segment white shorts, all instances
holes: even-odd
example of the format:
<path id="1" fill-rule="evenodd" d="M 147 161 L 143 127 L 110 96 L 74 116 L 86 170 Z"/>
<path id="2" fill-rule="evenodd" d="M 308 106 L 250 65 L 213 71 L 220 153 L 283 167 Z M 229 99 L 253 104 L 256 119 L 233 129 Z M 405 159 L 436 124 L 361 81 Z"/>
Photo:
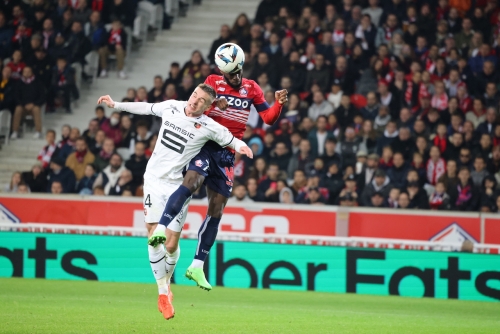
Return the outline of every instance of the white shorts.
<path id="1" fill-rule="evenodd" d="M 181 184 L 182 183 L 170 183 L 153 177 L 149 177 L 144 179 L 144 185 L 143 189 L 144 193 L 143 201 L 144 209 L 144 218 L 146 223 L 158 223 L 163 214 L 167 202 L 172 193 L 176 191 Z M 186 219 L 190 197 L 184 205 L 181 211 L 172 221 L 167 228 L 175 232 L 181 232 Z"/>

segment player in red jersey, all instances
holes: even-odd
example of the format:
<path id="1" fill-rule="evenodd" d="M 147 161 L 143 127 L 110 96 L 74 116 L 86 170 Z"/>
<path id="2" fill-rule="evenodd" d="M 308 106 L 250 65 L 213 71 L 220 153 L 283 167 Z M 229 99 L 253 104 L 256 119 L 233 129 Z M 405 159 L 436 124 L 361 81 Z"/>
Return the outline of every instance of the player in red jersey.
<path id="1" fill-rule="evenodd" d="M 186 277 L 193 280 L 202 288 L 208 290 L 213 289 L 207 281 L 203 271 L 203 264 L 216 238 L 218 228 L 226 203 L 232 192 L 233 181 L 234 153 L 211 141 L 203 147 L 198 155 L 192 159 L 187 168 L 183 183 L 170 197 L 159 224 L 168 226 L 180 212 L 186 201 L 202 184 L 206 184 L 209 203 L 207 215 L 198 233 L 198 243 L 193 261 L 186 273 Z M 233 73 L 222 73 L 222 75 L 211 75 L 204 81 L 216 90 L 218 100 L 217 105 L 207 112 L 207 115 L 228 128 L 236 138 L 242 139 L 252 103 L 266 124 L 272 125 L 278 120 L 283 106 L 288 100 L 286 90 L 275 91 L 275 103 L 270 107 L 265 100 L 262 90 L 255 81 L 241 78 L 241 69 Z M 171 240 L 172 244 L 179 240 Z"/>

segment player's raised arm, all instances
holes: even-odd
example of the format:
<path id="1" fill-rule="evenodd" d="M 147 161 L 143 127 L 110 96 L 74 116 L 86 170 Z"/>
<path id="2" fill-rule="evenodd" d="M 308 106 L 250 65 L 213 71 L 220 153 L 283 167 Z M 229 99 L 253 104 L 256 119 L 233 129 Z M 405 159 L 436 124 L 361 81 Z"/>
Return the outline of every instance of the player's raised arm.
<path id="1" fill-rule="evenodd" d="M 107 107 L 117 109 L 121 111 L 124 111 L 140 115 L 150 115 L 161 116 L 160 112 L 161 108 L 154 108 L 155 103 L 135 102 L 115 102 L 109 95 L 105 95 L 100 97 L 97 102 L 98 105 L 104 103 Z"/>
<path id="2" fill-rule="evenodd" d="M 288 100 L 287 93 L 288 95 L 287 89 L 276 91 L 275 94 L 275 103 L 270 107 L 266 101 L 265 101 L 263 93 L 259 86 L 254 87 L 258 90 L 258 92 L 254 100 L 254 105 L 260 116 L 267 125 L 272 125 L 278 120 L 282 110 L 283 106 Z"/>

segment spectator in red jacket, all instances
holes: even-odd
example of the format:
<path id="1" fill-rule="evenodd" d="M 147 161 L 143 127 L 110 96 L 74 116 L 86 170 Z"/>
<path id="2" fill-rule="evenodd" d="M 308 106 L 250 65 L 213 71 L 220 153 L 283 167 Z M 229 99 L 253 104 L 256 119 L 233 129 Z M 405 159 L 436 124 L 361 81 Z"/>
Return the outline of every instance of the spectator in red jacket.
<path id="1" fill-rule="evenodd" d="M 120 113 L 118 112 L 113 112 L 110 118 L 105 120 L 101 125 L 101 129 L 105 132 L 107 138 L 111 138 L 116 146 L 118 147 L 121 142 L 122 138 L 120 127 Z"/>

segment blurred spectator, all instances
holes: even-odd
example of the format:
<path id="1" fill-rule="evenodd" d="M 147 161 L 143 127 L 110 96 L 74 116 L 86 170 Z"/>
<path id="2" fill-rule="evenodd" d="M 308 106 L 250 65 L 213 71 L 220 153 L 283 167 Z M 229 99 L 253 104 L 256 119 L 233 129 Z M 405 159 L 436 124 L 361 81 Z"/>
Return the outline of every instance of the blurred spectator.
<path id="1" fill-rule="evenodd" d="M 9 67 L 5 66 L 2 70 L 2 77 L 0 81 L 0 110 L 7 109 L 13 112 L 15 105 L 14 91 L 15 89 L 15 83 L 13 79 L 11 79 L 11 75 L 12 71 Z"/>
<path id="2" fill-rule="evenodd" d="M 102 145 L 102 148 L 97 156 L 96 155 L 95 164 L 97 171 L 101 171 L 108 166 L 109 163 L 112 156 L 115 151 L 115 146 L 113 140 L 109 138 L 105 138 Z"/>
<path id="3" fill-rule="evenodd" d="M 441 176 L 445 175 L 446 167 L 446 162 L 441 156 L 439 148 L 436 146 L 432 146 L 429 152 L 430 158 L 426 165 L 427 175 L 427 179 L 428 183 L 432 185 L 436 185 Z"/>
<path id="4" fill-rule="evenodd" d="M 78 137 L 75 142 L 75 151 L 69 155 L 66 161 L 66 166 L 70 168 L 74 173 L 77 181 L 80 181 L 84 177 L 85 173 L 86 165 L 94 163 L 95 157 L 88 149 L 86 141 L 83 137 Z"/>
<path id="5" fill-rule="evenodd" d="M 181 74 L 183 77 L 188 75 L 192 77 L 193 81 L 195 79 L 199 79 L 201 75 L 201 67 L 205 62 L 203 58 L 203 56 L 200 51 L 196 50 L 192 52 L 192 53 L 190 61 L 186 62 L 181 70 Z"/>
<path id="6" fill-rule="evenodd" d="M 43 84 L 37 80 L 30 67 L 24 67 L 21 79 L 17 82 L 17 86 L 15 90 L 15 98 L 16 106 L 14 114 L 12 129 L 11 139 L 17 139 L 19 127 L 20 127 L 23 116 L 30 114 L 33 116 L 36 131 L 32 138 L 39 139 L 41 135 L 42 126 L 41 113 L 41 108 L 45 100 L 45 92 Z"/>
<path id="7" fill-rule="evenodd" d="M 9 25 L 8 25 L 6 17 L 4 13 L 0 11 L 0 59 L 4 59 L 10 56 L 12 51 L 12 41 L 13 31 Z"/>
<path id="8" fill-rule="evenodd" d="M 358 206 L 359 201 L 358 196 L 358 194 L 356 190 L 356 179 L 354 174 L 349 174 L 345 180 L 345 186 L 341 191 L 338 198 L 338 204 L 341 206 Z"/>
<path id="9" fill-rule="evenodd" d="M 56 132 L 53 130 L 48 129 L 46 133 L 46 139 L 47 145 L 43 147 L 43 148 L 38 155 L 37 159 L 41 162 L 44 169 L 48 167 L 50 163 L 52 156 L 57 156 L 59 152 L 57 152 L 58 148 L 55 142 Z"/>
<path id="10" fill-rule="evenodd" d="M 340 155 L 342 160 L 342 164 L 344 168 L 347 166 L 354 166 L 356 162 L 356 156 L 360 148 L 360 141 L 356 134 L 354 129 L 352 126 L 348 126 L 345 131 L 344 135 L 344 139 L 337 145 L 337 151 Z"/>
<path id="11" fill-rule="evenodd" d="M 75 79 L 75 71 L 67 62 L 65 58 L 62 57 L 57 60 L 56 66 L 53 70 L 52 79 L 52 83 L 49 92 L 50 96 L 49 101 L 50 106 L 48 108 L 53 111 L 56 104 L 55 100 L 60 92 L 62 93 L 63 101 L 64 101 L 63 105 L 66 113 L 71 113 L 71 97 L 76 101 L 79 97 L 79 92 L 76 86 Z"/>
<path id="12" fill-rule="evenodd" d="M 443 182 L 438 182 L 436 185 L 435 190 L 433 193 L 429 198 L 429 200 L 430 208 L 434 210 L 450 210 L 451 208 L 450 198 L 448 194 L 446 192 L 446 188 Z"/>
<path id="13" fill-rule="evenodd" d="M 58 157 L 66 161 L 69 155 L 75 151 L 75 147 L 76 141 L 80 136 L 80 132 L 78 128 L 75 127 L 71 129 L 71 130 L 68 138 L 64 145 L 61 146 L 58 152 Z"/>
<path id="14" fill-rule="evenodd" d="M 90 42 L 92 50 L 97 51 L 105 42 L 104 40 L 107 34 L 106 30 L 103 25 L 101 21 L 101 15 L 99 11 L 93 11 L 90 16 L 89 21 L 84 24 L 84 33 L 87 38 Z"/>
<path id="15" fill-rule="evenodd" d="M 312 119 L 314 121 L 316 121 L 319 116 L 326 116 L 333 112 L 333 108 L 331 104 L 327 101 L 324 98 L 324 96 L 322 92 L 318 91 L 313 94 L 313 100 L 314 104 L 312 104 L 309 108 L 308 113 L 308 117 Z"/>
<path id="16" fill-rule="evenodd" d="M 126 79 L 127 77 L 124 71 L 125 61 L 127 46 L 127 34 L 123 28 L 120 20 L 113 20 L 112 27 L 105 39 L 104 45 L 99 48 L 99 58 L 101 70 L 100 77 L 103 78 L 107 76 L 107 67 L 108 58 L 110 54 L 115 54 L 117 63 L 116 67 L 119 74 L 120 79 Z M 114 0 L 116 2 L 120 2 L 124 0 Z"/>
<path id="17" fill-rule="evenodd" d="M 485 160 L 483 156 L 476 156 L 474 160 L 473 169 L 471 173 L 472 182 L 475 187 L 480 187 L 483 183 L 483 181 L 489 174 L 486 168 Z"/>
<path id="18" fill-rule="evenodd" d="M 26 184 L 31 192 L 45 192 L 46 190 L 47 176 L 44 170 L 40 164 L 35 164 L 30 171 L 22 173 L 22 179 Z"/>
<path id="19" fill-rule="evenodd" d="M 210 62 L 211 65 L 215 65 L 215 55 L 218 47 L 222 45 L 223 44 L 230 42 L 231 38 L 231 34 L 230 27 L 226 24 L 225 24 L 221 26 L 220 30 L 220 34 L 219 38 L 213 41 L 212 45 L 208 54 L 208 58 Z M 243 15 L 247 16 L 245 14 L 241 14 L 239 18 L 236 19 L 235 25 L 234 25 L 233 29 L 240 30 L 237 24 L 239 20 Z M 247 29 L 246 27 L 242 29 Z M 249 26 L 248 29 L 249 31 Z"/>
<path id="20" fill-rule="evenodd" d="M 328 189 L 329 195 L 328 204 L 335 204 L 336 200 L 337 200 L 338 196 L 344 187 L 344 181 L 342 177 L 338 163 L 333 160 L 327 167 L 327 171 L 322 177 L 320 182 L 320 186 Z"/>
<path id="21" fill-rule="evenodd" d="M 51 185 L 50 192 L 52 194 L 61 194 L 65 191 L 64 190 L 62 183 L 59 181 L 53 181 Z"/>
<path id="22" fill-rule="evenodd" d="M 472 211 L 477 210 L 479 196 L 477 188 L 473 184 L 470 178 L 470 173 L 468 167 L 460 167 L 458 175 L 458 179 L 459 181 L 456 187 L 450 189 L 450 197 L 453 209 L 461 211 Z"/>
<path id="23" fill-rule="evenodd" d="M 82 65 L 82 68 L 86 64 L 85 57 L 92 49 L 92 46 L 90 42 L 85 36 L 83 28 L 82 22 L 78 21 L 74 21 L 71 25 L 71 31 L 67 38 L 67 47 L 69 51 L 69 61 L 71 64 L 78 63 Z"/>
<path id="24" fill-rule="evenodd" d="M 134 15 L 137 3 L 129 0 L 113 0 L 111 1 L 106 1 L 103 7 L 102 12 L 103 20 L 106 24 L 116 20 L 122 22 L 125 26 L 129 27 L 133 27 Z"/>
<path id="25" fill-rule="evenodd" d="M 413 209 L 428 209 L 430 208 L 428 196 L 425 190 L 421 188 L 418 181 L 413 181 L 407 184 L 406 190 L 409 196 L 410 204 L 409 202 L 409 207 Z"/>
<path id="26" fill-rule="evenodd" d="M 361 204 L 364 206 L 370 206 L 371 199 L 374 193 L 378 192 L 382 194 L 383 198 L 387 198 L 391 189 L 393 188 L 391 181 L 384 171 L 380 169 L 375 171 L 373 179 L 370 183 L 366 185 L 361 196 Z"/>
<path id="27" fill-rule="evenodd" d="M 236 204 L 239 203 L 250 203 L 255 202 L 248 196 L 247 191 L 245 185 L 241 184 L 236 184 L 233 189 L 233 194 L 234 195 L 229 198 L 228 203 Z"/>
<path id="28" fill-rule="evenodd" d="M 166 88 L 169 84 L 174 84 L 174 88 L 175 87 L 179 86 L 182 80 L 182 77 L 179 63 L 175 62 L 172 62 L 170 66 L 169 76 L 165 81 L 162 88 L 164 92 Z"/>
<path id="29" fill-rule="evenodd" d="M 409 168 L 407 163 L 404 158 L 403 154 L 399 152 L 395 152 L 393 156 L 393 166 L 387 170 L 387 175 L 391 182 L 393 186 L 399 189 L 402 189 L 405 183 L 406 176 L 408 172 Z"/>
<path id="30" fill-rule="evenodd" d="M 151 103 L 156 103 L 164 101 L 162 97 L 163 93 L 163 88 L 162 90 L 163 84 L 163 80 L 161 76 L 157 74 L 154 79 L 154 83 L 153 88 L 149 91 L 148 96 L 148 102 Z"/>
<path id="31" fill-rule="evenodd" d="M 193 77 L 192 76 L 188 74 L 189 75 L 184 75 L 182 78 L 182 82 L 179 88 L 178 89 L 178 100 L 185 101 L 187 101 L 195 88 L 193 81 Z"/>
<path id="32" fill-rule="evenodd" d="M 60 183 L 62 188 L 60 193 L 73 193 L 75 189 L 76 181 L 75 175 L 73 171 L 67 167 L 65 167 L 65 161 L 58 157 L 53 157 L 50 164 L 50 171 L 47 178 L 47 187 L 46 192 L 52 192 L 52 183 L 56 182 Z M 57 185 L 57 189 L 59 189 Z"/>
<path id="33" fill-rule="evenodd" d="M 97 173 L 93 164 L 89 164 L 85 166 L 84 175 L 82 179 L 78 182 L 77 189 L 77 193 L 81 195 L 91 195 L 92 193 L 92 188 L 95 181 L 97 177 Z"/>
<path id="34" fill-rule="evenodd" d="M 113 153 L 109 160 L 109 165 L 102 170 L 98 175 L 93 185 L 93 188 L 99 186 L 103 187 L 105 195 L 109 195 L 111 190 L 117 183 L 122 173 L 126 169 L 123 165 L 122 157 L 117 153 Z M 130 181 L 132 180 L 132 176 L 130 174 Z M 105 143 L 106 146 L 106 140 Z"/>
<path id="35" fill-rule="evenodd" d="M 18 189 L 18 187 L 21 183 L 22 181 L 21 172 L 14 172 L 11 177 L 11 179 L 10 183 L 5 186 L 4 191 L 4 192 L 9 193 L 16 193 Z"/>
<path id="36" fill-rule="evenodd" d="M 270 164 L 268 168 L 267 167 L 266 177 L 259 183 L 258 188 L 258 192 L 263 195 L 264 201 L 269 202 L 279 202 L 279 191 L 277 188 L 277 184 L 279 172 L 279 166 L 276 164 Z"/>
<path id="37" fill-rule="evenodd" d="M 119 146 L 121 142 L 122 138 L 121 139 L 120 120 L 120 113 L 116 111 L 114 111 L 109 119 L 107 119 L 102 123 L 100 127 L 104 132 L 107 138 L 111 138 L 116 146 Z"/>
<path id="38" fill-rule="evenodd" d="M 311 151 L 311 146 L 309 140 L 305 139 L 301 139 L 299 147 L 299 151 L 293 155 L 289 162 L 288 169 L 288 175 L 294 175 L 295 170 L 299 169 L 307 173 L 312 168 L 314 157 L 313 153 Z"/>
<path id="39" fill-rule="evenodd" d="M 133 186 L 137 186 L 143 183 L 143 176 L 145 172 L 148 160 L 145 156 L 145 142 L 137 142 L 135 145 L 134 154 L 132 154 L 129 160 L 125 162 L 125 167 L 132 173 L 133 181 Z"/>
<path id="40" fill-rule="evenodd" d="M 96 145 L 96 136 L 99 129 L 99 123 L 96 119 L 92 119 L 89 123 L 89 125 L 87 129 L 83 132 L 82 136 L 85 140 L 89 149 L 92 151 L 92 150 Z"/>
<path id="41" fill-rule="evenodd" d="M 126 169 L 122 170 L 118 179 L 115 184 L 111 188 L 109 192 L 110 197 L 111 196 L 126 196 L 126 192 L 130 192 L 129 196 L 135 192 L 132 173 L 129 170 Z"/>

